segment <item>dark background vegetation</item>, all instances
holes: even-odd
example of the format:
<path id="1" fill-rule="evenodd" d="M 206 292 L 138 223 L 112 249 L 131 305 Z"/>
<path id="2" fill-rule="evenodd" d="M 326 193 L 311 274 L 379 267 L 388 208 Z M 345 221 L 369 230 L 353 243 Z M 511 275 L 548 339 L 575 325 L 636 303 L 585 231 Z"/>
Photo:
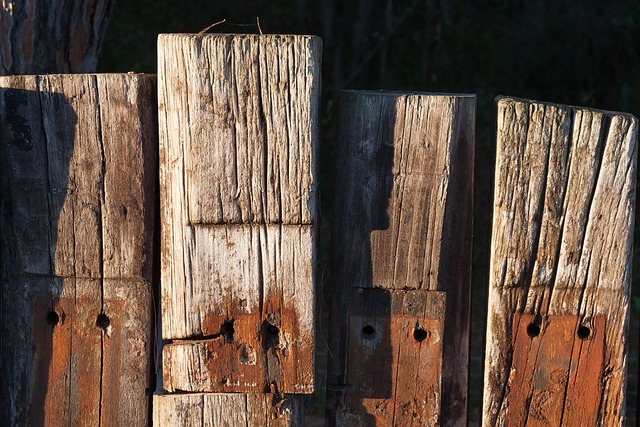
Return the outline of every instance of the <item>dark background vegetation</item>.
<path id="1" fill-rule="evenodd" d="M 483 342 L 487 291 L 493 181 L 495 116 L 494 98 L 500 94 L 632 113 L 638 116 L 640 104 L 640 3 L 636 0 L 475 0 L 354 0 L 350 1 L 264 0 L 208 1 L 131 0 L 116 2 L 100 63 L 100 72 L 156 72 L 156 38 L 158 33 L 184 32 L 193 33 L 223 19 L 239 25 L 221 24 L 209 32 L 257 32 L 256 16 L 264 33 L 313 34 L 323 38 L 323 62 L 322 141 L 320 171 L 322 195 L 322 256 L 320 292 L 326 283 L 333 182 L 332 164 L 335 136 L 335 96 L 340 89 L 389 89 L 393 90 L 474 93 L 478 95 L 475 182 L 475 218 L 471 380 L 471 420 L 478 420 L 481 405 Z M 629 393 L 628 404 L 630 417 L 635 417 L 639 299 L 638 262 L 634 272 Z M 322 359 L 320 360 L 319 391 L 309 403 L 310 410 L 320 412 L 323 405 Z M 319 341 L 319 356 L 324 356 L 323 335 L 327 334 L 325 309 Z M 322 306 L 329 301 L 328 295 L 323 295 Z"/>

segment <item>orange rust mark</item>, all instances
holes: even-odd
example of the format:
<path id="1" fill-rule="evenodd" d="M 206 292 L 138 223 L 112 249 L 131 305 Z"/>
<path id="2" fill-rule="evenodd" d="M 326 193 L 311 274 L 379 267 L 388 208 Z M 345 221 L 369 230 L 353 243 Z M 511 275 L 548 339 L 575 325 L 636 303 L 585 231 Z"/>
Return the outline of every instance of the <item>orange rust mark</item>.
<path id="1" fill-rule="evenodd" d="M 123 355 L 122 346 L 124 343 L 122 337 L 123 332 L 122 321 L 122 317 L 126 308 L 123 300 L 112 298 L 105 302 L 104 306 L 109 308 L 105 310 L 104 315 L 108 322 L 102 321 L 101 329 L 102 349 L 103 353 L 102 360 L 102 371 L 100 425 L 118 425 L 120 421 L 118 417 L 119 413 L 118 409 L 118 405 L 120 401 L 120 390 L 121 376 L 126 373 L 126 367 L 123 372 L 121 364 Z M 127 383 L 122 385 L 127 388 Z"/>
<path id="2" fill-rule="evenodd" d="M 203 360 L 203 371 L 193 374 L 201 377 L 185 385 L 182 380 L 171 375 L 171 358 L 165 358 L 164 386 L 169 390 L 174 389 L 203 392 L 230 392 L 309 393 L 313 391 L 313 337 L 306 337 L 302 335 L 298 325 L 298 313 L 294 306 L 283 305 L 281 296 L 267 295 L 261 306 L 248 307 L 246 300 L 236 300 L 228 297 L 217 310 L 206 315 L 203 325 L 204 338 L 196 341 L 181 341 L 165 346 L 165 352 L 171 352 L 171 346 L 189 345 L 198 347 L 198 353 Z"/>
<path id="3" fill-rule="evenodd" d="M 582 326 L 580 316 L 546 316 L 537 324 L 535 315 L 523 315 L 515 313 L 513 319 L 512 336 L 513 356 L 506 398 L 508 407 L 506 419 L 508 425 L 534 426 L 551 425 L 565 426 L 584 425 L 596 425 L 602 384 L 602 373 L 604 357 L 604 337 L 605 319 L 600 316 L 594 317 L 590 326 Z"/>
<path id="4" fill-rule="evenodd" d="M 100 409 L 101 380 L 102 372 L 102 354 L 101 331 L 96 325 L 96 319 L 101 310 L 101 301 L 90 296 L 77 297 L 73 299 L 75 305 L 74 309 L 75 315 L 72 322 L 71 361 L 71 374 L 72 384 L 71 388 L 72 418 L 85 421 L 98 422 Z"/>
<path id="5" fill-rule="evenodd" d="M 35 364 L 33 381 L 31 413 L 35 425 L 58 425 L 62 422 L 81 420 L 88 422 L 97 420 L 100 409 L 102 361 L 102 349 L 100 337 L 100 330 L 95 324 L 100 302 L 90 297 L 52 297 L 48 295 L 41 295 L 34 300 L 33 309 L 34 316 L 33 321 L 34 330 Z"/>
<path id="6" fill-rule="evenodd" d="M 355 387 L 345 392 L 345 402 L 350 412 L 359 415 L 366 425 L 405 425 L 414 426 L 437 425 L 440 408 L 440 396 L 442 361 L 443 319 L 418 318 L 412 316 L 391 314 L 387 316 L 351 316 L 349 328 L 347 383 Z"/>
<path id="7" fill-rule="evenodd" d="M 65 420 L 70 397 L 69 392 L 70 360 L 71 354 L 73 305 L 69 305 L 66 300 L 62 301 L 57 297 L 53 299 L 49 296 L 40 296 L 34 301 L 33 314 L 35 358 L 34 381 L 32 392 L 33 421 L 34 425 L 50 425 L 55 424 L 56 420 Z"/>

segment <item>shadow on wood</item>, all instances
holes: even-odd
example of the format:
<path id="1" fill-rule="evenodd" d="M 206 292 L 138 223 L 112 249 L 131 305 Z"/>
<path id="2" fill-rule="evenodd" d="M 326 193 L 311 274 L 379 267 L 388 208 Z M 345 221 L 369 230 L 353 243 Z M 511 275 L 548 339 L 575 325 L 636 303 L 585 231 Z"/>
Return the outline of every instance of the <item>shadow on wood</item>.
<path id="1" fill-rule="evenodd" d="M 0 77 L 0 110 L 2 178 L 1 186 L 2 336 L 2 419 L 6 425 L 58 425 L 78 422 L 143 425 L 147 423 L 151 362 L 151 277 L 155 167 L 154 77 L 148 76 L 121 75 L 51 75 Z"/>
<path id="2" fill-rule="evenodd" d="M 43 101 L 38 90 L 2 88 L 0 92 L 0 110 L 2 111 L 0 157 L 2 164 L 1 206 L 2 266 L 2 420 L 5 425 L 44 425 L 47 395 L 50 383 L 65 395 L 64 372 L 69 368 L 53 360 L 55 342 L 67 346 L 70 327 L 68 315 L 59 304 L 62 279 L 53 277 L 58 220 L 67 193 L 69 164 L 73 149 L 77 117 L 63 93 L 48 93 Z M 61 126 L 56 138 L 50 138 L 52 146 L 48 148 L 44 116 L 50 121 L 54 114 L 59 114 Z M 59 376 L 58 381 L 51 382 L 49 376 L 51 370 L 53 376 Z M 25 400 L 32 404 L 23 405 Z"/>
<path id="3" fill-rule="evenodd" d="M 328 416 L 330 425 L 461 425 L 466 422 L 473 161 L 475 97 L 383 92 L 342 92 L 336 193 L 332 240 L 332 310 L 328 389 Z"/>

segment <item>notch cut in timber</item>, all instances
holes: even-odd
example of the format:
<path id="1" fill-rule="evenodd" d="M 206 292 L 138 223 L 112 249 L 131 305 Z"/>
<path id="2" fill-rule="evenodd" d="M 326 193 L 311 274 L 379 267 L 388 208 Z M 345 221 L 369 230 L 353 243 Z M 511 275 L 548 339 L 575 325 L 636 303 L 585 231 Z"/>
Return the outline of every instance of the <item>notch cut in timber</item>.
<path id="1" fill-rule="evenodd" d="M 193 262 L 192 295 L 185 295 L 186 305 L 193 314 L 189 319 L 201 319 L 198 327 L 203 333 L 201 337 L 194 336 L 174 341 L 163 348 L 164 388 L 169 391 L 178 390 L 197 392 L 246 392 L 251 391 L 289 393 L 310 393 L 313 389 L 313 351 L 312 274 L 311 263 L 303 261 L 312 253 L 312 226 L 254 225 L 233 225 L 235 226 L 194 227 L 195 256 Z"/>
<path id="2" fill-rule="evenodd" d="M 497 152 L 488 316 L 483 422 L 485 426 L 516 424 L 530 426 L 546 423 L 565 426 L 580 425 L 624 425 L 625 378 L 637 154 L 637 119 L 630 115 L 512 98 L 498 98 Z M 590 410 L 578 411 L 572 406 L 577 401 Z M 539 348 L 533 358 L 532 347 Z"/>

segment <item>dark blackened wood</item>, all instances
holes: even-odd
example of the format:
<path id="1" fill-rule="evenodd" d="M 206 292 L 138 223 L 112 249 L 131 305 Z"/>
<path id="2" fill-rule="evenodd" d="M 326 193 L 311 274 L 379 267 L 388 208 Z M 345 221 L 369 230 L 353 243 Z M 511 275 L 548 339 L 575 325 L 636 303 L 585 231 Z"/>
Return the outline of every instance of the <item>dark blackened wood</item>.
<path id="1" fill-rule="evenodd" d="M 155 77 L 134 75 L 49 75 L 0 78 L 0 158 L 2 162 L 0 210 L 1 221 L 2 337 L 2 422 L 7 425 L 60 425 L 77 424 L 146 425 L 148 421 L 148 393 L 152 355 L 151 282 L 157 138 L 155 114 Z"/>
<path id="2" fill-rule="evenodd" d="M 624 424 L 625 378 L 637 154 L 637 120 L 631 115 L 502 97 L 498 102 L 497 153 L 487 333 L 487 348 L 485 360 L 484 425 L 598 425 L 615 426 Z M 585 410 L 570 408 L 577 401 Z M 552 366 L 556 368 L 552 374 L 546 371 Z"/>
<path id="3" fill-rule="evenodd" d="M 114 1 L 110 0 L 65 0 L 54 2 L 39 0 L 6 0 L 0 9 L 0 75 L 62 73 L 87 73 L 96 71 L 98 59 L 111 15 Z"/>
<path id="4" fill-rule="evenodd" d="M 387 93 L 383 92 L 343 92 L 341 99 L 340 129 L 332 251 L 332 315 L 328 409 L 330 425 L 349 425 L 396 422 L 412 425 L 466 425 L 471 251 L 473 161 L 473 143 L 475 120 L 475 97 L 469 96 Z M 419 379 L 419 374 L 410 375 L 402 369 L 416 370 L 418 365 L 390 367 L 376 372 L 378 385 L 361 398 L 360 408 L 349 395 L 362 386 L 351 382 L 349 360 L 361 358 L 361 354 L 351 354 L 350 343 L 358 339 L 349 335 L 358 331 L 349 326 L 357 321 L 358 292 L 366 294 L 376 288 L 395 290 L 418 290 L 444 293 L 443 311 L 410 316 L 414 325 L 425 324 L 442 331 L 442 366 L 432 366 L 434 373 L 441 369 L 441 381 L 418 383 L 413 391 L 416 405 L 403 416 L 408 391 L 404 389 L 406 378 Z M 387 355 L 377 354 L 377 358 L 391 360 L 393 355 L 403 354 L 403 362 L 411 357 L 411 351 L 418 359 L 422 347 L 411 348 L 408 344 L 414 339 L 404 315 L 397 315 L 387 305 L 383 310 L 384 324 L 380 324 L 381 343 L 388 342 Z M 413 411 L 427 401 L 432 405 L 427 412 Z M 393 376 L 393 369 L 400 370 L 401 376 Z M 376 405 L 366 399 L 377 398 Z"/>

